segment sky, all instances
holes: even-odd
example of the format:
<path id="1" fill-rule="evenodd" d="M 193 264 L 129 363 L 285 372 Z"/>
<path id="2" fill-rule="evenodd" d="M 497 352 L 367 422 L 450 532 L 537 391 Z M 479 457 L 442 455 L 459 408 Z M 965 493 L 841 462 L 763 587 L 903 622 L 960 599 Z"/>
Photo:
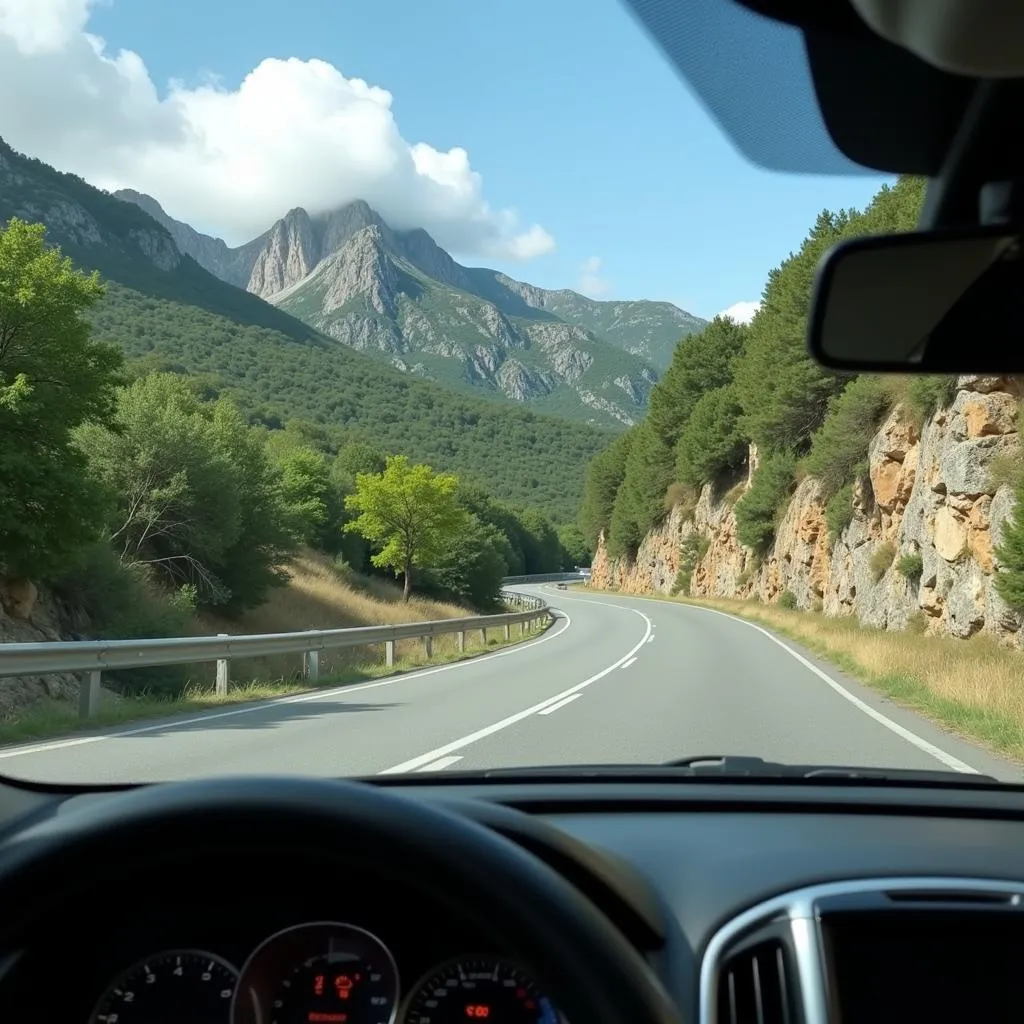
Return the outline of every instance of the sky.
<path id="1" fill-rule="evenodd" d="M 395 228 L 424 227 L 462 263 L 491 266 L 544 288 L 575 288 L 596 299 L 664 299 L 705 318 L 729 309 L 738 320 L 752 316 L 769 271 L 799 245 L 821 208 L 862 207 L 885 179 L 866 175 L 807 176 L 766 171 L 742 157 L 619 0 L 173 0 L 0 0 L 0 96 L 0 135 L 15 148 L 106 188 L 131 187 L 155 196 L 170 214 L 235 245 L 247 241 L 296 205 L 314 212 L 363 197 Z"/>

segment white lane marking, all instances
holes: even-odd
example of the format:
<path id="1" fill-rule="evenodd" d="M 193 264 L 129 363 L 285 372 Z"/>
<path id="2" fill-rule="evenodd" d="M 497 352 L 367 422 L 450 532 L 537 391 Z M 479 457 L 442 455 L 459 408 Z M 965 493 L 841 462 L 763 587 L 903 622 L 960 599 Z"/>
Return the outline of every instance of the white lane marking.
<path id="1" fill-rule="evenodd" d="M 561 612 L 557 621 L 564 620 L 564 625 L 557 629 L 553 624 L 541 638 L 511 646 L 503 650 L 432 668 L 394 675 L 369 683 L 341 686 L 291 697 L 277 698 L 237 708 L 170 721 L 166 720 L 143 726 L 97 735 L 65 739 L 8 749 L 0 749 L 0 759 L 9 758 L 145 734 L 157 731 L 190 727 L 196 724 L 262 711 L 292 704 L 311 702 L 418 679 L 441 672 L 467 667 L 524 651 L 563 635 L 573 623 L 567 613 Z"/>
<path id="2" fill-rule="evenodd" d="M 891 731 L 953 770 L 964 773 L 981 774 L 976 769 L 894 721 L 856 696 L 798 652 L 766 629 L 745 619 L 717 610 L 694 605 L 689 605 L 698 610 L 718 614 L 742 623 L 758 631 L 779 646 L 805 667 L 816 675 L 837 693 L 867 715 Z"/>
<path id="3" fill-rule="evenodd" d="M 953 770 L 970 774 L 981 774 L 978 770 L 889 718 L 852 693 L 826 673 L 768 630 L 750 621 L 723 611 L 678 601 L 675 607 L 684 607 L 722 616 L 756 630 L 779 646 L 828 685 L 831 689 L 881 725 Z M 637 597 L 633 599 L 650 601 L 656 599 Z"/>
<path id="4" fill-rule="evenodd" d="M 628 668 L 638 660 L 635 656 L 621 666 L 624 669 Z"/>
<path id="5" fill-rule="evenodd" d="M 647 642 L 650 643 L 654 641 L 655 637 L 653 633 L 652 634 L 650 638 L 649 638 Z"/>
<path id="6" fill-rule="evenodd" d="M 632 612 L 644 620 L 645 624 L 644 636 L 626 654 L 604 669 L 585 680 L 524 710 L 520 711 L 442 746 L 379 772 L 382 775 L 403 773 L 415 770 L 424 764 L 464 748 L 481 739 L 503 730 L 583 689 L 612 672 L 634 655 L 647 640 L 652 628 L 651 620 L 640 610 L 623 606 L 611 605 Z"/>
<path id="7" fill-rule="evenodd" d="M 418 769 L 419 772 L 440 771 L 462 760 L 462 755 L 455 755 L 441 758 Z"/>
<path id="8" fill-rule="evenodd" d="M 539 715 L 549 715 L 573 702 L 583 696 L 582 692 L 578 692 L 568 696 L 555 704 L 549 706 L 538 712 Z"/>

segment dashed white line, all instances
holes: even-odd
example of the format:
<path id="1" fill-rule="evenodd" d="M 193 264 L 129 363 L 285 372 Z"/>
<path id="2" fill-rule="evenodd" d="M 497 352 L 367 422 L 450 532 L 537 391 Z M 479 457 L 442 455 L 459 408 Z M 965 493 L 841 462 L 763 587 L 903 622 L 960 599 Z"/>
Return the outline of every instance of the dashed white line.
<path id="1" fill-rule="evenodd" d="M 538 712 L 539 715 L 549 715 L 562 708 L 583 696 L 582 692 L 578 692 L 568 696 L 555 704 L 549 706 Z"/>
<path id="2" fill-rule="evenodd" d="M 628 668 L 638 660 L 635 656 L 623 664 L 620 668 L 624 669 Z"/>
<path id="3" fill-rule="evenodd" d="M 419 772 L 440 771 L 462 760 L 462 755 L 454 755 L 441 758 L 418 769 Z"/>
<path id="4" fill-rule="evenodd" d="M 507 728 L 547 707 L 557 704 L 569 696 L 578 692 L 612 672 L 629 659 L 646 643 L 652 629 L 651 620 L 640 610 L 624 606 L 616 606 L 637 615 L 646 623 L 643 637 L 623 656 L 604 669 L 578 684 L 530 707 L 425 753 L 379 772 L 380 775 L 397 774 L 414 771 L 422 766 L 470 745 L 484 738 Z"/>

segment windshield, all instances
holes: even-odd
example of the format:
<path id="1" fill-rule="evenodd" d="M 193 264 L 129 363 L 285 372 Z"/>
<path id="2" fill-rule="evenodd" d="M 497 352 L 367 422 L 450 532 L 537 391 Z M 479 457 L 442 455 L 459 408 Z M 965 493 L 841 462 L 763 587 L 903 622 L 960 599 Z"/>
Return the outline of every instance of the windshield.
<path id="1" fill-rule="evenodd" d="M 804 335 L 815 266 L 836 241 L 915 226 L 923 182 L 874 176 L 846 161 L 824 132 L 796 33 L 726 3 L 693 3 L 669 26 L 664 5 L 607 0 L 338 4 L 182 0 L 159 8 L 122 0 L 0 0 L 0 435 L 0 775 L 59 783 L 103 783 L 268 772 L 347 776 L 593 765 L 657 765 L 705 754 L 792 764 L 943 771 L 1018 781 L 1024 746 L 1021 627 L 1024 610 L 1024 463 L 1017 429 L 1021 387 L 1012 378 L 860 376 L 827 372 L 807 357 Z"/>

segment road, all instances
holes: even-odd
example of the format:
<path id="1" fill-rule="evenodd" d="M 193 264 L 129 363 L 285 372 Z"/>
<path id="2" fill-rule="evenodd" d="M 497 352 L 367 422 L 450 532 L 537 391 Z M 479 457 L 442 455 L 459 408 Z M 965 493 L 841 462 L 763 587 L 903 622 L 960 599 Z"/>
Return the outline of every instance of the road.
<path id="1" fill-rule="evenodd" d="M 779 761 L 981 771 L 1007 781 L 1024 781 L 1022 770 L 888 702 L 792 644 L 752 624 L 712 610 L 668 602 L 542 585 L 514 588 L 545 597 L 557 611 L 556 620 L 542 637 L 461 663 L 290 698 L 0 750 L 0 774 L 53 782 L 97 783 L 272 772 L 341 776 L 578 763 L 660 762 L 692 754 L 748 754 Z"/>

